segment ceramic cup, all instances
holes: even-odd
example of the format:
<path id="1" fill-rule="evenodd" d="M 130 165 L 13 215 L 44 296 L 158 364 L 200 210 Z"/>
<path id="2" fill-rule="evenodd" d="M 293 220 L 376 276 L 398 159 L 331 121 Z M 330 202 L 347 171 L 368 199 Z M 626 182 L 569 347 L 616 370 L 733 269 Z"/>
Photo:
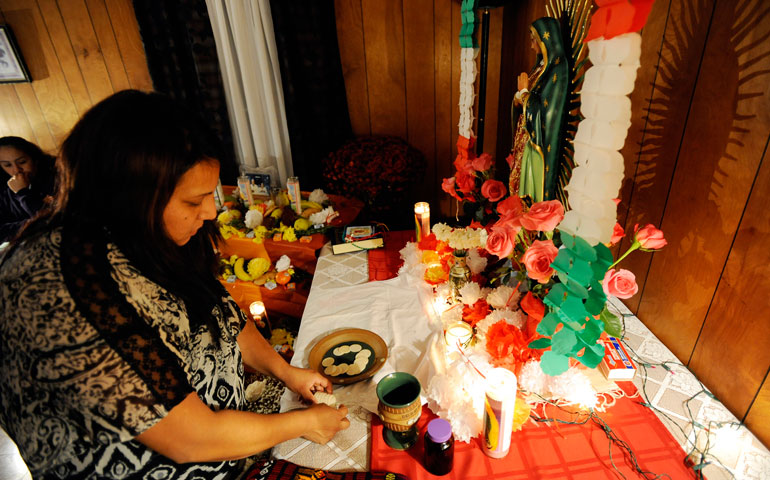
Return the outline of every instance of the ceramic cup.
<path id="1" fill-rule="evenodd" d="M 417 422 L 422 412 L 420 396 L 421 388 L 419 381 L 413 376 L 405 372 L 394 372 L 382 378 L 378 383 L 376 390 L 379 401 L 378 412 L 384 426 L 383 437 L 387 445 L 398 450 L 408 449 L 416 443 L 418 435 Z"/>

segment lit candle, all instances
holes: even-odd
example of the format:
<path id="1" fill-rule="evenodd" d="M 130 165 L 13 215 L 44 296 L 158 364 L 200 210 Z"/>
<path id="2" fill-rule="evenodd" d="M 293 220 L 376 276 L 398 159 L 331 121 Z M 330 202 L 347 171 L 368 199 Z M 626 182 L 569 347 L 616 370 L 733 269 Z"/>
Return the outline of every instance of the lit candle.
<path id="1" fill-rule="evenodd" d="M 486 374 L 487 385 L 485 395 L 485 413 L 483 437 L 483 447 L 484 453 L 493 458 L 501 458 L 506 456 L 510 449 L 517 388 L 517 380 L 514 373 L 504 368 L 494 368 Z"/>
<path id="2" fill-rule="evenodd" d="M 264 327 L 265 323 L 262 318 L 267 321 L 269 327 L 269 320 L 267 319 L 267 315 L 265 306 L 262 301 L 254 301 L 249 305 L 249 310 L 254 320 L 258 327 Z M 269 329 L 272 330 L 272 328 Z"/>
<path id="3" fill-rule="evenodd" d="M 416 235 L 415 235 L 417 243 L 420 241 L 426 236 L 430 234 L 430 210 L 429 203 L 425 202 L 419 202 L 414 205 Z"/>
<path id="4" fill-rule="evenodd" d="M 462 350 L 470 344 L 473 337 L 473 330 L 471 326 L 464 322 L 457 322 L 447 326 L 445 333 L 445 339 L 450 351 L 458 351 Z"/>

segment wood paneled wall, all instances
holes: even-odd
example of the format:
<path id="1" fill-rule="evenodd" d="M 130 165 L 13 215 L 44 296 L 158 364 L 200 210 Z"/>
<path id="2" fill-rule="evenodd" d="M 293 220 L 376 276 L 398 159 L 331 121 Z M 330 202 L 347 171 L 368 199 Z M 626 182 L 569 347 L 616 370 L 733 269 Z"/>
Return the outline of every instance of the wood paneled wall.
<path id="1" fill-rule="evenodd" d="M 441 178 L 452 176 L 458 135 L 460 54 L 459 38 L 461 3 L 453 0 L 334 0 L 340 52 L 352 127 L 355 135 L 393 135 L 403 138 L 425 155 L 428 167 L 421 190 L 422 200 L 429 201 L 436 212 L 440 209 L 446 216 L 452 214 L 454 207 L 440 189 Z M 490 30 L 484 151 L 494 155 L 496 145 L 502 28 L 502 9 L 490 10 Z"/>
<path id="2" fill-rule="evenodd" d="M 767 147 L 770 136 L 770 10 L 762 0 L 657 0 L 644 31 L 641 64 L 632 98 L 632 124 L 623 152 L 627 175 L 620 193 L 619 221 L 631 235 L 635 224 L 653 223 L 663 229 L 669 245 L 659 253 L 635 252 L 620 265 L 634 272 L 641 291 L 626 303 L 711 391 L 766 444 L 770 445 L 770 382 L 766 379 L 770 366 L 770 240 L 770 168 Z M 356 134 L 393 134 L 402 136 L 426 154 L 430 167 L 423 190 L 432 205 L 446 215 L 454 209 L 439 187 L 442 178 L 451 175 L 457 135 L 457 111 L 459 2 L 447 0 L 397 1 L 335 0 L 339 40 L 351 119 Z M 492 11 L 487 139 L 485 151 L 496 154 L 499 166 L 510 145 L 509 108 L 517 73 L 530 70 L 535 57 L 528 49 L 528 24 L 545 13 L 542 0 L 519 1 Z M 491 139 L 495 112 L 499 112 L 497 138 Z"/>
<path id="3" fill-rule="evenodd" d="M 145 90 L 152 90 L 145 54 L 131 0 L 0 0 L 0 22 L 9 25 L 13 31 L 33 81 L 29 83 L 0 84 L 0 136 L 13 135 L 24 137 L 51 153 L 56 153 L 60 143 L 81 115 L 93 105 L 114 92 L 130 88 Z"/>

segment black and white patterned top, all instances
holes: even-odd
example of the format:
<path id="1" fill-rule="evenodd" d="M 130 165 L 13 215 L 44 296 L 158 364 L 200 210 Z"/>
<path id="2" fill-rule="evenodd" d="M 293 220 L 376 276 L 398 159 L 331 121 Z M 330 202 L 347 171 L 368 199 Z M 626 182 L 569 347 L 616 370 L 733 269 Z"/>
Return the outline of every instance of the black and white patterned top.
<path id="1" fill-rule="evenodd" d="M 94 298 L 102 299 L 101 293 L 109 283 L 123 303 L 122 307 L 94 302 L 86 307 L 110 321 L 105 330 L 78 304 L 77 286 L 67 284 L 62 270 L 74 266 L 82 259 L 62 246 L 62 227 L 28 240 L 3 261 L 0 274 L 0 423 L 17 444 L 34 478 L 64 478 L 221 479 L 237 472 L 241 465 L 237 461 L 179 465 L 132 439 L 158 422 L 193 389 L 211 409 L 245 409 L 243 367 L 236 339 L 246 318 L 229 296 L 213 311 L 222 332 L 218 346 L 205 326 L 191 330 L 183 303 L 167 291 L 141 275 L 113 244 L 103 243 L 101 256 L 112 280 L 78 282 L 85 288 L 93 286 Z"/>

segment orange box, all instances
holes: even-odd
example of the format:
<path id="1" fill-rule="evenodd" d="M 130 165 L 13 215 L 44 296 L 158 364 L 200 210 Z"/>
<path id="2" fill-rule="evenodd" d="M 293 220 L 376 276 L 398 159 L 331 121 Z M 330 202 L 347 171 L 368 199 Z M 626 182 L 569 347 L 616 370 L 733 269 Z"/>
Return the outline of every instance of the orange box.
<path id="1" fill-rule="evenodd" d="M 616 337 L 609 337 L 600 339 L 605 346 L 605 355 L 599 366 L 604 375 L 610 380 L 632 380 L 636 372 L 636 367 L 621 342 Z"/>

